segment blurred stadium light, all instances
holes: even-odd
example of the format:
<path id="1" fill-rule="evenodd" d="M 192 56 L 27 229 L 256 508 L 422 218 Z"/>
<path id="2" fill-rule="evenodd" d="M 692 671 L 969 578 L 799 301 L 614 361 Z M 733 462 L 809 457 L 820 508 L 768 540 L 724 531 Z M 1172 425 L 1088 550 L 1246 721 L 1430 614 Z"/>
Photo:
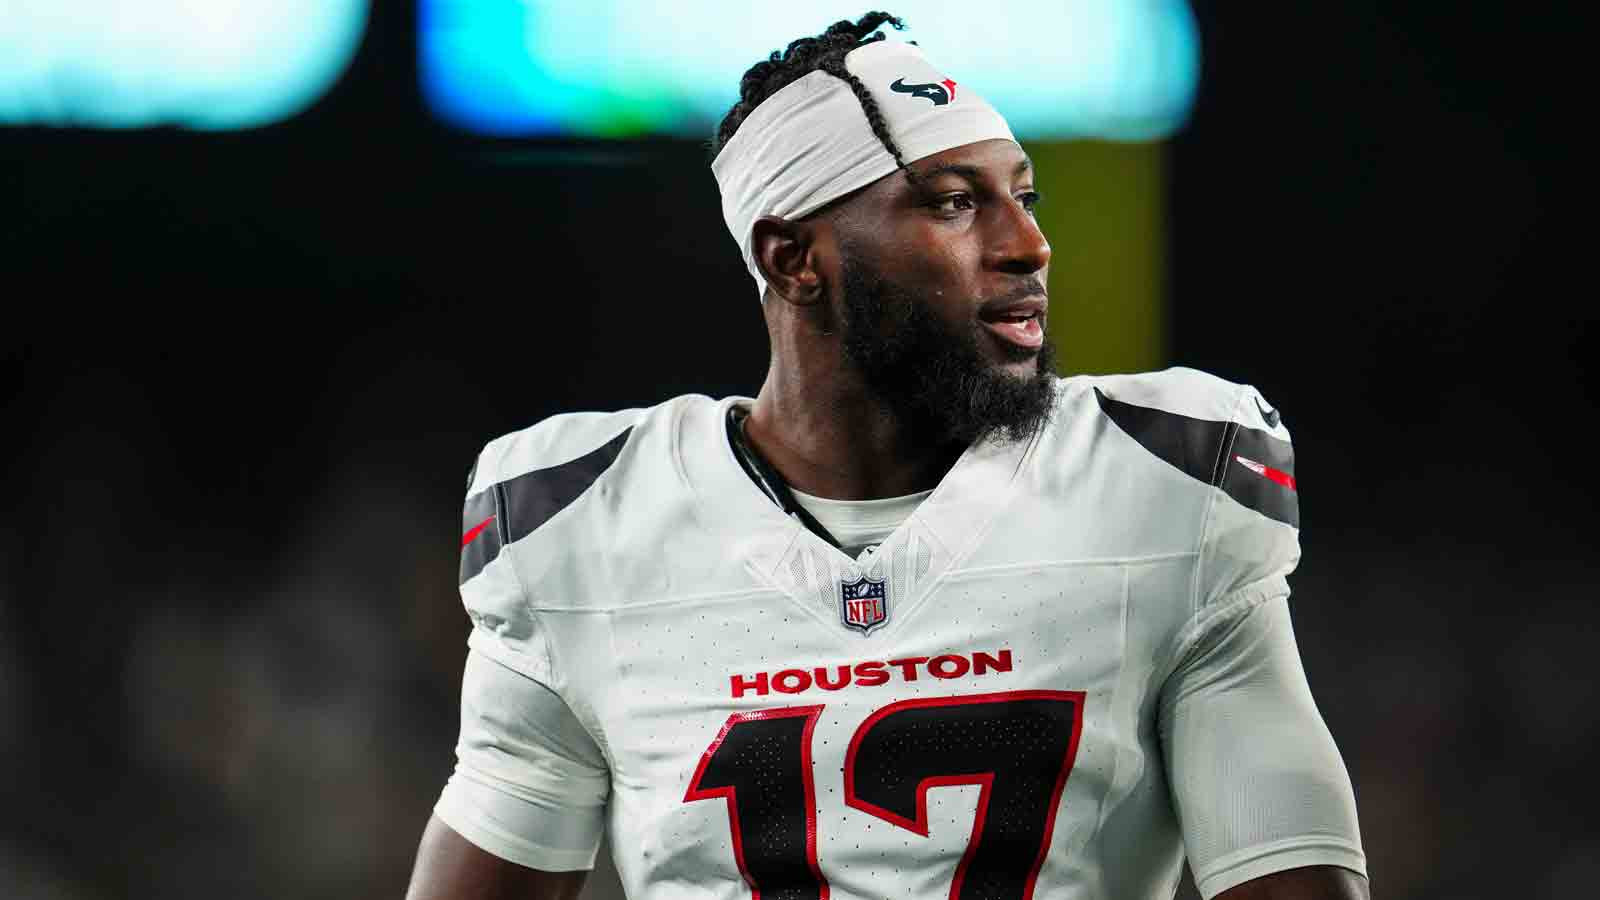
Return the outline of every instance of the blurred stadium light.
<path id="1" fill-rule="evenodd" d="M 121 128 L 174 125 L 207 130 L 257 127 L 292 116 L 323 96 L 352 58 L 366 25 L 368 0 L 0 0 L 0 124 Z"/>
<path id="2" fill-rule="evenodd" d="M 805 3 L 678 2 L 664 8 L 655 0 L 598 0 L 582 3 L 553 0 L 419 0 L 419 69 L 426 102 L 440 119 L 464 131 L 488 136 L 618 138 L 658 135 L 704 138 L 734 101 L 740 75 L 764 53 L 843 18 L 855 19 L 872 6 L 886 6 L 909 24 L 901 38 L 916 41 L 955 78 L 964 78 L 1005 113 L 1018 137 L 1041 139 L 1099 138 L 1137 142 L 1165 137 L 1185 123 L 1196 88 L 1200 59 L 1196 23 L 1185 0 L 1006 0 L 978 5 L 956 0 L 904 0 L 888 4 L 833 0 Z"/>

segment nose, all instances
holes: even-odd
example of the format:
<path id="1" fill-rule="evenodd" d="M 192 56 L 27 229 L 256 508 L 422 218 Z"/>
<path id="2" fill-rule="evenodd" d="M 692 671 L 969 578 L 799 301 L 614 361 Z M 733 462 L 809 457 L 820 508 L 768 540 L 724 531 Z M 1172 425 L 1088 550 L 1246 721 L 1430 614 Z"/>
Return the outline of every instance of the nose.
<path id="1" fill-rule="evenodd" d="M 1045 268 L 1050 260 L 1051 248 L 1036 220 L 1020 202 L 1013 201 L 999 207 L 996 223 L 990 239 L 986 260 L 988 267 L 994 270 L 1023 275 L 1032 274 Z"/>

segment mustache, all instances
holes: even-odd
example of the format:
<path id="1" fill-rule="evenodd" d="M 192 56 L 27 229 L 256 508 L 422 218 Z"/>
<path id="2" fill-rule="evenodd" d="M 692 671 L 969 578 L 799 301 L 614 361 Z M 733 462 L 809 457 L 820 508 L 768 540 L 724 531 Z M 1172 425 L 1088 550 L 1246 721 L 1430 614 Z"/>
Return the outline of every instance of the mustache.
<path id="1" fill-rule="evenodd" d="M 1036 296 L 1043 297 L 1048 301 L 1048 294 L 1043 283 L 1037 276 L 1031 275 L 1022 279 L 1012 288 L 1001 294 L 983 301 L 978 308 L 980 312 L 990 311 L 1029 299 Z"/>

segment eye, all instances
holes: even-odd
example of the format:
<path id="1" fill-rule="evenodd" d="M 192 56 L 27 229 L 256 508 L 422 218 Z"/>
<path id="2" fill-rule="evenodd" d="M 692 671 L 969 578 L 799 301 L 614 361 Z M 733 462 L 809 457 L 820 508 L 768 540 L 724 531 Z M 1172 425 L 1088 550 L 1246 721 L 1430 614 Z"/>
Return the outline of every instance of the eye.
<path id="1" fill-rule="evenodd" d="M 1019 194 L 1017 199 L 1027 212 L 1033 213 L 1040 202 L 1042 198 L 1039 192 L 1030 190 Z"/>
<path id="2" fill-rule="evenodd" d="M 939 212 L 947 214 L 953 214 L 974 209 L 975 204 L 971 194 L 964 192 L 957 192 L 933 198 L 927 205 Z"/>

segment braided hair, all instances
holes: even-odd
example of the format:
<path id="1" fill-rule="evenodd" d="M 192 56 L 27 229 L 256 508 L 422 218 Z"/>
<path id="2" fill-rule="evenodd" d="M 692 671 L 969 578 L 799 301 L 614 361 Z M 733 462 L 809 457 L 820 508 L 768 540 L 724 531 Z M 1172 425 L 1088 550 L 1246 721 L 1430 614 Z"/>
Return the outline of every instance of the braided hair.
<path id="1" fill-rule="evenodd" d="M 723 118 L 710 144 L 711 157 L 715 157 L 734 135 L 747 116 L 762 102 L 784 87 L 813 71 L 824 71 L 846 82 L 857 98 L 872 130 L 907 178 L 915 185 L 916 177 L 904 160 L 875 101 L 864 84 L 845 67 L 844 56 L 858 47 L 885 39 L 879 28 L 886 24 L 898 29 L 905 27 L 902 19 L 885 12 L 867 12 L 855 22 L 841 19 L 818 36 L 794 39 L 783 52 L 773 51 L 766 60 L 757 63 L 745 72 L 740 81 L 740 98 Z"/>

